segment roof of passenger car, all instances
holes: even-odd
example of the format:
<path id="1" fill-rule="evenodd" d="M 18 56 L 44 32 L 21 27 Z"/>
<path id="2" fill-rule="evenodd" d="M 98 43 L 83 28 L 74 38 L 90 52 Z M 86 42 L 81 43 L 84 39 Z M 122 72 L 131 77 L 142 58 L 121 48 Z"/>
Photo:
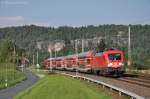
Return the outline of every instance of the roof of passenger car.
<path id="1" fill-rule="evenodd" d="M 86 52 L 80 53 L 78 56 L 79 59 L 84 58 L 88 58 L 92 57 L 95 53 L 95 51 L 88 51 Z"/>

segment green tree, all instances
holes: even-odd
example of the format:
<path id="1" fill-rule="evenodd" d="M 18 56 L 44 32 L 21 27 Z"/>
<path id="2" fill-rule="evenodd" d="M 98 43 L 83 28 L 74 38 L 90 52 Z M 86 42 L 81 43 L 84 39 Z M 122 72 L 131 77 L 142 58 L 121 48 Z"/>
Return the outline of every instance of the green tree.
<path id="1" fill-rule="evenodd" d="M 104 39 L 100 39 L 102 40 L 98 43 L 97 48 L 97 50 L 105 50 L 106 48 L 105 40 Z"/>

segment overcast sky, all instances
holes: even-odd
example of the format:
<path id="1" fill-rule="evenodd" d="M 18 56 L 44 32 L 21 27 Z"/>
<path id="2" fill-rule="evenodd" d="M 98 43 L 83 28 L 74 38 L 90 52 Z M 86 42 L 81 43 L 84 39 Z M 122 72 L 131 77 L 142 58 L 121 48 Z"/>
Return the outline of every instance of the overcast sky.
<path id="1" fill-rule="evenodd" d="M 13 26 L 26 25 L 33 24 L 43 26 L 53 26 L 55 27 L 64 25 L 73 26 L 97 25 L 106 24 L 150 24 L 150 0 L 0 0 L 0 27 Z"/>

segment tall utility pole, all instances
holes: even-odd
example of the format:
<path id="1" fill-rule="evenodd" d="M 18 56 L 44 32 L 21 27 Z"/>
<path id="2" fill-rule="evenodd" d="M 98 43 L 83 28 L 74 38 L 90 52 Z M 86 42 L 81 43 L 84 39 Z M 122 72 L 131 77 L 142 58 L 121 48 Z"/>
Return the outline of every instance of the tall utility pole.
<path id="1" fill-rule="evenodd" d="M 57 56 L 57 52 L 55 48 L 55 59 Z"/>
<path id="2" fill-rule="evenodd" d="M 14 66 L 14 70 L 17 68 L 15 67 L 19 64 L 16 64 L 16 48 L 14 44 L 14 48 L 13 57 L 13 61 L 15 65 Z M 13 71 L 13 79 L 15 79 L 15 71 Z"/>
<path id="3" fill-rule="evenodd" d="M 38 58 L 39 60 L 38 49 L 37 51 L 37 65 L 36 63 L 37 72 L 39 72 L 40 64 L 39 66 Z"/>
<path id="4" fill-rule="evenodd" d="M 78 44 L 78 40 L 75 40 L 75 48 L 77 60 L 75 61 L 77 61 L 76 65 L 78 65 Z M 76 77 L 77 75 L 78 69 L 77 68 L 78 66 L 76 68 Z"/>
<path id="5" fill-rule="evenodd" d="M 33 66 L 35 62 L 34 61 L 35 61 L 34 57 L 34 53 L 33 55 Z"/>
<path id="6" fill-rule="evenodd" d="M 104 31 L 105 35 L 105 42 L 107 46 L 107 36 L 106 31 Z"/>
<path id="7" fill-rule="evenodd" d="M 8 85 L 8 79 L 7 75 L 8 71 L 7 70 L 8 64 L 6 62 L 6 67 L 5 65 L 6 69 L 6 74 L 5 83 L 5 87 L 9 86 Z M 7 62 L 7 58 L 6 61 Z"/>
<path id="8" fill-rule="evenodd" d="M 128 66 L 132 65 L 131 64 L 131 41 L 130 28 L 130 24 L 128 27 Z"/>
<path id="9" fill-rule="evenodd" d="M 37 52 L 37 65 L 38 63 L 38 50 Z"/>
<path id="10" fill-rule="evenodd" d="M 78 43 L 77 45 L 78 41 L 79 40 L 75 40 L 75 50 L 77 55 L 78 53 Z"/>
<path id="11" fill-rule="evenodd" d="M 48 49 L 48 50 L 50 57 L 49 55 L 50 59 L 50 63 L 48 64 L 50 72 L 52 72 L 52 48 L 49 44 Z"/>
<path id="12" fill-rule="evenodd" d="M 82 39 L 82 52 L 84 52 L 84 39 Z"/>
<path id="13" fill-rule="evenodd" d="M 50 58 L 52 58 L 52 51 L 50 49 L 49 54 L 50 52 Z"/>
<path id="14" fill-rule="evenodd" d="M 50 56 L 50 61 L 51 59 L 50 64 L 50 72 L 52 72 L 52 59 L 51 61 L 52 57 L 52 52 L 53 51 L 49 50 Z M 55 58 L 56 58 L 56 57 L 55 56 Z"/>

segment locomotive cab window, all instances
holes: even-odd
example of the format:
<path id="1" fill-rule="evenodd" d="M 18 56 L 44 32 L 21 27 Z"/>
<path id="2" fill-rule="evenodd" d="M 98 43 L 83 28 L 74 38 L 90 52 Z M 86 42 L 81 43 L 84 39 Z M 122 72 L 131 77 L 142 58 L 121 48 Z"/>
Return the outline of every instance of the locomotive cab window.
<path id="1" fill-rule="evenodd" d="M 109 60 L 121 60 L 121 55 L 119 54 L 109 54 L 108 56 Z"/>

